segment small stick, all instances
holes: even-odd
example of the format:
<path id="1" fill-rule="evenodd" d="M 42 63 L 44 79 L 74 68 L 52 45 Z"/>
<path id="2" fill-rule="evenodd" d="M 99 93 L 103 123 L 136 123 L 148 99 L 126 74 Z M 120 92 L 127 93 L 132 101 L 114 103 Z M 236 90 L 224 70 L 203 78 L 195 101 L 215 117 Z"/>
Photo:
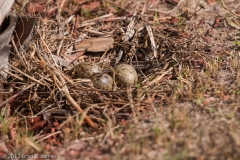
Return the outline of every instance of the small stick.
<path id="1" fill-rule="evenodd" d="M 18 69 L 13 66 L 9 64 L 8 63 L 9 66 L 18 72 L 22 74 L 32 80 L 44 86 L 47 86 L 38 80 L 32 77 Z"/>
<path id="2" fill-rule="evenodd" d="M 15 43 L 13 39 L 11 39 L 11 40 L 14 50 L 17 54 L 18 58 L 24 62 L 27 67 L 29 67 L 25 58 L 22 53 L 21 55 L 20 52 L 19 52 Z"/>
<path id="3" fill-rule="evenodd" d="M 128 24 L 126 33 L 123 34 L 125 34 L 122 38 L 123 42 L 127 42 L 134 36 L 135 32 L 136 32 L 134 28 L 135 24 L 136 17 L 138 8 L 140 6 L 137 6 L 137 7 L 134 11 L 133 15 L 129 24 Z M 119 62 L 121 59 L 123 55 L 123 49 L 120 49 L 118 53 L 118 56 L 116 58 L 115 64 L 119 63 Z"/>
<path id="4" fill-rule="evenodd" d="M 84 29 L 84 31 L 88 31 L 87 32 L 99 35 L 105 35 L 106 33 L 101 32 L 92 30 L 90 29 Z"/>
<path id="5" fill-rule="evenodd" d="M 71 96 L 69 93 L 68 89 L 64 83 L 63 83 L 58 80 L 56 81 L 59 86 L 60 87 L 61 87 L 64 94 L 67 100 L 78 112 L 82 114 L 85 120 L 89 126 L 97 130 L 98 130 L 95 125 L 91 120 L 85 113 Z M 57 74 L 61 81 L 64 81 L 60 74 L 56 72 L 54 73 Z"/>
<path id="6" fill-rule="evenodd" d="M 104 20 L 104 22 L 110 22 L 118 20 L 126 20 L 128 18 L 126 17 L 112 17 L 114 18 L 109 18 Z"/>
<path id="7" fill-rule="evenodd" d="M 85 23 L 80 25 L 79 28 L 80 28 L 84 27 L 89 26 L 97 24 L 94 22 L 90 22 L 92 23 Z"/>
<path id="8" fill-rule="evenodd" d="M 53 68 L 54 70 L 61 74 L 61 75 L 66 81 L 67 79 L 67 83 L 68 82 L 73 85 L 74 85 L 74 82 L 71 80 L 65 75 L 59 71 L 57 69 Z"/>
<path id="9" fill-rule="evenodd" d="M 132 92 L 132 88 L 131 87 L 127 87 L 127 94 L 130 106 L 130 107 L 132 111 L 133 119 L 136 125 L 138 122 L 137 115 L 135 107 L 134 103 L 135 104 L 133 99 Z"/>
<path id="10" fill-rule="evenodd" d="M 48 135 L 47 136 L 42 138 L 43 139 L 37 140 L 38 143 L 54 135 L 59 134 L 63 131 L 58 131 L 53 133 L 52 133 Z"/>
<path id="11" fill-rule="evenodd" d="M 156 45 L 152 31 L 151 27 L 150 26 L 146 26 L 147 31 L 149 35 L 151 43 L 151 47 L 153 51 L 155 59 L 156 58 L 158 58 L 157 49 Z"/>
<path id="12" fill-rule="evenodd" d="M 1 107 L 7 103 L 10 102 L 18 96 L 28 89 L 35 85 L 37 83 L 33 83 L 28 86 L 24 88 L 20 91 L 6 100 L 0 104 L 0 108 Z"/>
<path id="13" fill-rule="evenodd" d="M 63 81 L 64 81 L 60 74 L 59 73 L 55 71 L 55 74 L 53 74 L 51 72 L 51 70 L 47 65 L 45 61 L 42 57 L 39 51 L 37 50 L 36 52 L 38 57 L 42 63 L 41 68 L 45 68 L 46 66 L 46 68 L 50 74 L 52 74 L 52 76 L 52 77 L 59 87 L 63 89 L 62 90 L 67 100 L 78 112 L 82 114 L 84 118 L 88 125 L 97 131 L 99 130 L 91 120 L 85 113 L 71 96 L 68 91 L 68 89 Z M 60 82 L 56 76 L 57 74 L 59 78 L 62 82 Z"/>
<path id="14" fill-rule="evenodd" d="M 58 20 L 60 23 L 60 20 L 62 9 L 66 1 L 67 0 L 63 0 L 61 3 L 61 4 L 58 11 L 58 18 L 59 16 Z"/>
<path id="15" fill-rule="evenodd" d="M 13 77 L 14 77 L 20 80 L 20 81 L 24 81 L 22 80 L 24 79 L 12 73 L 7 70 L 3 70 L 4 72 L 12 76 Z"/>
<path id="16" fill-rule="evenodd" d="M 230 9 L 227 8 L 223 0 L 220 2 L 222 3 L 224 8 L 235 16 L 235 17 L 240 18 L 240 16 L 234 12 Z"/>
<path id="17" fill-rule="evenodd" d="M 113 16 L 112 12 L 111 14 L 104 15 L 90 20 L 84 21 L 82 24 L 96 21 L 106 18 Z"/>
<path id="18" fill-rule="evenodd" d="M 148 83 L 144 86 L 141 88 L 147 88 L 148 86 L 152 86 L 153 84 L 157 84 L 165 75 L 173 69 L 173 67 L 170 67 L 168 70 L 161 75 L 156 77 L 156 78 Z"/>

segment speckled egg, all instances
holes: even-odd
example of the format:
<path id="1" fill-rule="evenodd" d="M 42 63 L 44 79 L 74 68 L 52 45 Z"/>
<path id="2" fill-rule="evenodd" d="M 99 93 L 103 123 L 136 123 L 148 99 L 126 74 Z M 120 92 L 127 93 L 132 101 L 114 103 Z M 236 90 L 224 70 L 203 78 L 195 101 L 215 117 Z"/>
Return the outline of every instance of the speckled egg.
<path id="1" fill-rule="evenodd" d="M 112 89 L 113 91 L 113 81 L 112 77 L 105 73 L 97 73 L 95 74 L 90 78 L 92 82 L 94 87 L 98 89 L 111 91 Z"/>
<path id="2" fill-rule="evenodd" d="M 116 81 L 117 83 L 121 83 L 125 85 L 131 85 L 135 84 L 138 80 L 137 72 L 136 71 L 134 67 L 128 64 L 120 64 L 118 65 L 117 65 L 114 69 L 116 73 Z"/>
<path id="3" fill-rule="evenodd" d="M 96 64 L 97 63 L 89 62 L 83 62 L 77 65 L 72 69 L 72 73 L 71 73 L 74 78 L 89 78 L 94 74 L 99 73 L 103 72 L 102 71 L 101 67 Z"/>

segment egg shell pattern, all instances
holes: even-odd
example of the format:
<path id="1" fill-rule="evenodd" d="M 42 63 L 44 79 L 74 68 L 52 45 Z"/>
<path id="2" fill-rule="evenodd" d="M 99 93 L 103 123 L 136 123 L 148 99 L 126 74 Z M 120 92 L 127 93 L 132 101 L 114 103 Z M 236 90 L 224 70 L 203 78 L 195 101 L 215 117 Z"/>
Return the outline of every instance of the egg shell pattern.
<path id="1" fill-rule="evenodd" d="M 93 74 L 102 72 L 102 71 L 101 67 L 96 64 L 97 63 L 89 62 L 83 62 L 74 67 L 75 73 L 74 72 L 75 78 L 90 78 Z"/>
<path id="2" fill-rule="evenodd" d="M 90 78 L 92 82 L 94 87 L 98 89 L 111 91 L 112 89 L 113 91 L 113 81 L 112 77 L 105 73 L 97 73 L 95 74 Z"/>
<path id="3" fill-rule="evenodd" d="M 118 65 L 117 65 L 114 69 L 117 74 L 116 75 L 116 81 L 122 83 L 126 85 L 131 85 L 136 83 L 138 79 L 137 74 L 137 73 L 134 67 L 128 64 L 120 64 Z"/>

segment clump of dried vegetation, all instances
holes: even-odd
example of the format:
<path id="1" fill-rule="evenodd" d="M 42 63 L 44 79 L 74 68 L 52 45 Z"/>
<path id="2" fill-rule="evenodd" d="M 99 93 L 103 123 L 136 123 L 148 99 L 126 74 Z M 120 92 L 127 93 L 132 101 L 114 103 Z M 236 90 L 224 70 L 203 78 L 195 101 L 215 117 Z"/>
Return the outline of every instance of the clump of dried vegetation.
<path id="1" fill-rule="evenodd" d="M 109 1 L 76 1 L 69 1 L 41 3 L 33 2 L 25 6 L 15 4 L 14 9 L 23 16 L 38 17 L 32 34 L 32 38 L 19 48 L 14 50 L 11 56 L 11 74 L 7 80 L 3 82 L 4 86 L 1 105 L 0 146 L 0 156 L 19 154 L 32 155 L 53 155 L 67 159 L 81 158 L 104 159 L 240 159 L 240 137 L 239 74 L 239 28 L 238 23 L 240 15 L 234 11 L 240 8 L 236 1 L 222 3 L 216 2 L 212 4 L 196 3 L 195 7 L 190 8 L 187 1 L 180 1 L 176 8 L 165 13 L 155 9 L 152 4 L 137 3 L 131 4 Z M 73 66 L 84 61 L 92 61 L 99 64 L 107 73 L 110 67 L 118 63 L 126 63 L 134 65 L 138 73 L 139 80 L 138 84 L 127 87 L 120 87 L 113 91 L 104 91 L 94 88 L 89 79 L 73 79 L 68 73 Z M 96 43 L 88 48 L 77 48 L 83 39 L 104 38 L 114 38 L 113 44 L 108 41 Z M 161 1 L 155 4 L 166 7 L 169 1 Z M 21 12 L 23 7 L 27 8 L 25 13 Z M 37 8 L 38 12 L 33 10 Z"/>

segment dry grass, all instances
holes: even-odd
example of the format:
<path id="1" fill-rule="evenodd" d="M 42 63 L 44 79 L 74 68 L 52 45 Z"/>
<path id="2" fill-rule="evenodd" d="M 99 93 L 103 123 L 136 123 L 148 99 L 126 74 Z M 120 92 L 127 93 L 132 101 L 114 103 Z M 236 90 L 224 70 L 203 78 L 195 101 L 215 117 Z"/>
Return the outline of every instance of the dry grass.
<path id="1" fill-rule="evenodd" d="M 238 30 L 234 25 L 240 18 L 228 11 L 218 14 L 212 9 L 217 8 L 223 9 L 222 4 L 207 5 L 196 13 L 192 12 L 185 12 L 184 6 L 178 5 L 179 12 L 185 13 L 173 18 L 149 8 L 142 14 L 144 8 L 142 2 L 135 17 L 135 28 L 140 30 L 129 40 L 122 40 L 123 34 L 121 30 L 126 30 L 133 17 L 135 6 L 111 1 L 101 1 L 99 11 L 81 8 L 80 16 L 72 16 L 79 8 L 71 1 L 59 8 L 63 13 L 58 13 L 50 18 L 41 14 L 38 19 L 32 40 L 24 45 L 20 58 L 14 53 L 11 58 L 11 65 L 19 69 L 10 71 L 16 76 L 10 76 L 8 80 L 4 82 L 5 99 L 17 94 L 15 98 L 1 107 L 0 144 L 0 154 L 41 155 L 51 155 L 70 159 L 167 159 L 240 159 L 240 131 L 239 118 L 240 114 L 239 97 L 239 51 Z M 133 63 L 138 72 L 140 80 L 137 85 L 129 87 L 120 87 L 115 91 L 103 91 L 95 89 L 89 80 L 73 79 L 68 75 L 68 71 L 75 65 L 84 61 L 93 61 L 101 65 L 106 71 L 118 61 L 118 50 L 124 51 L 120 63 Z M 92 53 L 86 52 L 67 67 L 58 62 L 59 57 L 65 63 L 72 61 L 73 55 L 81 54 L 72 47 L 84 38 L 102 37 L 111 36 L 115 39 L 114 47 L 103 53 Z M 98 128 L 90 127 L 82 113 L 77 113 L 74 101 Z M 157 48 L 157 55 L 154 54 L 153 42 L 150 41 L 149 30 L 140 27 L 151 26 L 152 32 Z M 112 7 L 116 8 L 114 16 L 110 17 L 105 11 Z M 233 7 L 235 2 L 230 2 L 225 5 L 233 11 L 239 9 Z M 67 97 L 67 93 L 73 98 L 71 102 Z M 214 21 L 216 17 L 220 18 L 219 22 Z M 24 93 L 17 93 L 25 88 Z M 20 10 L 17 4 L 14 9 Z M 56 5 L 48 3 L 48 7 Z M 38 57 L 43 57 L 44 62 Z M 201 8 L 197 6 L 195 11 Z"/>

